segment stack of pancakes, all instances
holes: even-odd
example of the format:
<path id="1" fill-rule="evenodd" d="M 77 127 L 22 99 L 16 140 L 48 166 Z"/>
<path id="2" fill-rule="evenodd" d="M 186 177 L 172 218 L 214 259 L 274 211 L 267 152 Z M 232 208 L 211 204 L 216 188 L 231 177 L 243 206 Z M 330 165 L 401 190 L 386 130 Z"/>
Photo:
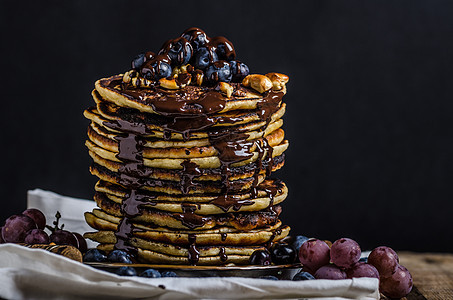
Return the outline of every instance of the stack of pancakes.
<path id="1" fill-rule="evenodd" d="M 279 220 L 280 204 L 287 197 L 287 187 L 279 180 L 270 178 L 271 173 L 284 165 L 284 152 L 288 146 L 281 128 L 285 105 L 281 100 L 287 90 L 259 92 L 238 83 L 230 83 L 233 94 L 227 95 L 222 88 L 188 85 L 174 91 L 161 87 L 143 88 L 134 80 L 135 85 L 125 84 L 134 74 L 125 74 L 98 80 L 92 95 L 97 106 L 85 110 L 84 116 L 90 120 L 86 145 L 93 160 L 90 172 L 100 178 L 95 187 L 95 198 L 98 208 L 85 214 L 86 222 L 97 231 L 86 233 L 85 237 L 99 243 L 98 248 L 108 252 L 118 248 L 133 253 L 139 262 L 161 264 L 184 264 L 201 265 L 248 264 L 251 254 L 256 250 L 265 249 L 288 235 L 290 229 Z"/>

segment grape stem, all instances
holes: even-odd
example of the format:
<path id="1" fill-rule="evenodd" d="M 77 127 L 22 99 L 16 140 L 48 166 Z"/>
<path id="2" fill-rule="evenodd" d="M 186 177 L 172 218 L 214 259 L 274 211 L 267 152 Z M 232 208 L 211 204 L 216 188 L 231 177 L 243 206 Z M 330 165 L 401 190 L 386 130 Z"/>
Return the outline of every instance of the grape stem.
<path id="1" fill-rule="evenodd" d="M 53 222 L 54 227 L 52 227 L 48 225 L 46 225 L 46 228 L 50 230 L 52 233 L 56 231 L 57 230 L 63 230 L 64 226 L 64 224 L 61 224 L 61 227 L 59 227 L 59 221 L 61 217 L 61 215 L 59 211 L 57 211 L 57 213 L 55 215 L 56 221 Z"/>

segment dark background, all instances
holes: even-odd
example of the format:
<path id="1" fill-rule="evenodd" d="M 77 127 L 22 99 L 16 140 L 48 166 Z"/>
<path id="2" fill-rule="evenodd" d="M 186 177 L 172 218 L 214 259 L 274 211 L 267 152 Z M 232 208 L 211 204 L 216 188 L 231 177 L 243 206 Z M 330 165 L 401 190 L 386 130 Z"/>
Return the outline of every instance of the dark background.
<path id="1" fill-rule="evenodd" d="M 96 79 L 127 71 L 134 55 L 145 50 L 157 51 L 165 40 L 178 36 L 185 29 L 192 26 L 202 27 L 211 36 L 224 35 L 234 43 L 239 59 L 247 63 L 253 73 L 281 72 L 291 76 L 286 101 L 288 105 L 284 128 L 290 143 L 286 165 L 278 174 L 290 187 L 290 195 L 284 206 L 283 220 L 293 228 L 292 233 L 334 240 L 343 236 L 355 238 L 366 250 L 382 244 L 401 250 L 434 251 L 453 251 L 452 218 L 453 141 L 452 137 L 453 93 L 453 1 L 447 1 L 236 1 L 174 1 L 73 1 L 0 2 L 1 58 L 1 173 L 1 220 L 25 209 L 27 189 L 41 188 L 76 197 L 91 198 L 95 179 L 88 171 L 90 160 L 84 143 L 88 121 L 82 117 L 83 110 L 93 104 L 90 94 Z"/>

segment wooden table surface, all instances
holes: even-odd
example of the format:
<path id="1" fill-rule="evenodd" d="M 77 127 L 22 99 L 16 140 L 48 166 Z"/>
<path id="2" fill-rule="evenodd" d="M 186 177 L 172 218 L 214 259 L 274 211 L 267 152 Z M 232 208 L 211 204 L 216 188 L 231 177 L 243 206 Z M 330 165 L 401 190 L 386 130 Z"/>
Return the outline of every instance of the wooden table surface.
<path id="1" fill-rule="evenodd" d="M 453 254 L 425 253 L 399 252 L 400 264 L 406 267 L 412 275 L 413 279 L 414 287 L 411 293 L 404 299 L 411 300 L 427 299 L 429 300 L 433 299 L 446 300 L 453 299 Z"/>

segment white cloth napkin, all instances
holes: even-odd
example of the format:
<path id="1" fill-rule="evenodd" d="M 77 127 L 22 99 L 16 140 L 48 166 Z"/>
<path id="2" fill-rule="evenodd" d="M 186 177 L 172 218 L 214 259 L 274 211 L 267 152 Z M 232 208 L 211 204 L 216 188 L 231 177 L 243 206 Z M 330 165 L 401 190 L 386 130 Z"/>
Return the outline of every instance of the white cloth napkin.
<path id="1" fill-rule="evenodd" d="M 262 279 L 229 277 L 221 278 L 157 278 L 151 279 L 136 277 L 124 277 L 98 270 L 55 254 L 39 249 L 31 249 L 13 244 L 1 244 L 0 249 L 0 297 L 8 299 L 166 299 L 294 299 L 298 298 L 311 299 L 379 299 L 378 286 L 378 280 L 370 278 L 360 278 L 348 280 L 275 281 Z M 56 194 L 39 190 L 29 191 L 29 205 L 42 210 L 51 220 L 56 210 L 60 211 L 68 225 L 67 229 L 82 232 L 86 229 L 83 218 L 83 212 L 94 208 L 94 203 L 90 201 L 60 196 Z"/>

